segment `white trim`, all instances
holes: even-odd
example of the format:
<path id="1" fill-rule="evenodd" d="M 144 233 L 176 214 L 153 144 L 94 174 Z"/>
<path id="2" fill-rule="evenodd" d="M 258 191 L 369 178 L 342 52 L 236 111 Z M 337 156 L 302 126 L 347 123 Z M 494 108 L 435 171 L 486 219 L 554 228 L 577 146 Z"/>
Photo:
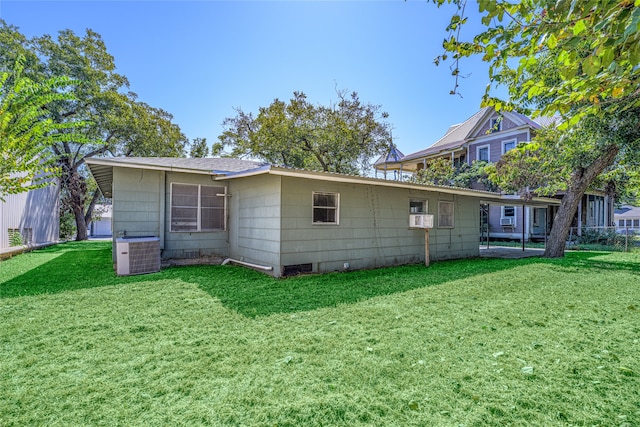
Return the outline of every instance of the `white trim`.
<path id="1" fill-rule="evenodd" d="M 316 191 L 312 191 L 312 210 L 311 219 L 312 225 L 321 225 L 319 226 L 333 225 L 337 226 L 340 222 L 340 192 Z M 335 209 L 335 222 L 315 222 L 314 219 L 315 208 L 322 209 Z M 336 203 L 336 207 L 326 206 L 317 206 L 314 204 L 315 194 L 330 195 L 335 196 Z"/>
<path id="2" fill-rule="evenodd" d="M 484 144 L 486 145 L 482 145 L 476 146 L 476 156 L 475 160 L 477 161 L 481 161 L 479 153 L 480 153 L 480 150 L 486 148 L 487 150 L 487 161 L 490 162 L 491 160 L 491 153 L 490 144 Z"/>
<path id="3" fill-rule="evenodd" d="M 208 185 L 177 182 L 170 182 L 169 203 L 169 233 L 206 233 L 226 231 L 227 227 L 227 223 L 226 219 L 227 215 L 227 187 L 224 185 Z M 173 230 L 173 188 L 174 184 L 184 186 L 197 187 L 197 197 L 196 216 L 196 230 Z M 223 222 L 222 220 L 223 228 L 209 229 L 202 229 L 202 211 L 201 194 L 202 196 L 201 188 L 203 187 L 218 188 L 223 188 L 224 192 L 222 196 L 223 200 Z M 183 206 L 183 208 L 191 208 L 193 207 Z"/>
<path id="4" fill-rule="evenodd" d="M 481 143 L 487 140 L 495 141 L 498 138 L 507 138 L 521 134 L 526 134 L 531 128 L 528 126 L 521 126 L 516 128 L 512 128 L 508 130 L 497 133 L 483 135 L 479 135 L 475 137 L 467 139 L 467 143 L 472 144 L 476 144 Z"/>
<path id="5" fill-rule="evenodd" d="M 517 147 L 518 143 L 517 138 L 513 138 L 511 139 L 501 140 L 501 154 L 503 155 L 508 151 L 505 151 L 505 145 L 511 143 L 515 144 L 513 145 L 515 146 L 511 149 L 515 149 Z"/>

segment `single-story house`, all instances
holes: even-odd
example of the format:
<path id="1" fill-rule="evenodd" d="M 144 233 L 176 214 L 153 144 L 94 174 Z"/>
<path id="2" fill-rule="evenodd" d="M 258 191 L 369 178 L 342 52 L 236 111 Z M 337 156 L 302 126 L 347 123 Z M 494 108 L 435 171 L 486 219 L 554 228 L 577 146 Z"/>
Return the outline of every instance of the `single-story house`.
<path id="1" fill-rule="evenodd" d="M 410 215 L 430 214 L 434 216 L 433 227 L 429 232 L 429 260 L 440 260 L 479 256 L 479 207 L 481 203 L 502 201 L 502 195 L 485 191 L 425 185 L 367 177 L 309 171 L 275 166 L 259 162 L 228 158 L 93 158 L 86 161 L 104 196 L 112 198 L 113 261 L 117 263 L 116 240 L 123 237 L 152 236 L 159 238 L 162 259 L 179 259 L 212 256 L 231 259 L 263 270 L 276 277 L 299 272 L 319 273 L 348 269 L 360 269 L 421 262 L 425 261 L 425 230 L 410 221 Z M 553 199 L 537 198 L 527 204 L 539 206 L 559 203 Z"/>
<path id="2" fill-rule="evenodd" d="M 640 230 L 640 207 L 632 206 L 628 205 L 624 205 L 614 211 L 614 221 L 617 227 L 617 231 L 623 233 L 628 231 L 626 230 L 633 230 L 635 231 Z"/>
<path id="3" fill-rule="evenodd" d="M 93 218 L 89 226 L 89 233 L 91 237 L 108 237 L 112 236 L 112 206 L 107 204 L 97 204 L 94 209 L 94 213 Z"/>

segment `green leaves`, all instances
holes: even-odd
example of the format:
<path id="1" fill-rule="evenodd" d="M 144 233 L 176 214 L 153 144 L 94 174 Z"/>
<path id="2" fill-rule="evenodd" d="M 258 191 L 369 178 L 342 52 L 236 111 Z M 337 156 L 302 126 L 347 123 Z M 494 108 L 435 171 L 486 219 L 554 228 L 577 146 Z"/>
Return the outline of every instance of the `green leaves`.
<path id="1" fill-rule="evenodd" d="M 238 109 L 235 117 L 227 118 L 223 123 L 225 130 L 219 137 L 220 145 L 232 147 L 231 155 L 242 157 L 257 157 L 274 164 L 306 169 L 357 174 L 366 170 L 374 157 L 380 155 L 391 143 L 387 114 L 380 111 L 380 106 L 362 103 L 355 92 L 347 95 L 346 91 L 338 91 L 339 100 L 328 106 L 310 104 L 303 92 L 294 92 L 294 96 L 287 103 L 276 99 L 269 106 L 260 108 L 257 117 Z"/>

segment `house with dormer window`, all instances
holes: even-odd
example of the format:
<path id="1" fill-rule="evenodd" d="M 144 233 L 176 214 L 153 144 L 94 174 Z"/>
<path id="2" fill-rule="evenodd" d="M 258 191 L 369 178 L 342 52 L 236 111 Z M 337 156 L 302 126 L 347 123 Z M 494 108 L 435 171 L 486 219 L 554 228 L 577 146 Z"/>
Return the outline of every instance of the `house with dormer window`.
<path id="1" fill-rule="evenodd" d="M 389 171 L 395 171 L 395 175 L 403 179 L 407 179 L 427 167 L 430 161 L 440 158 L 450 159 L 454 166 L 465 163 L 470 165 L 476 161 L 497 162 L 504 154 L 513 149 L 519 144 L 529 142 L 540 129 L 554 122 L 554 118 L 543 117 L 533 120 L 523 114 L 513 111 L 496 112 L 493 107 L 485 107 L 461 123 L 451 125 L 442 137 L 427 148 L 390 161 L 383 156 L 374 165 L 376 176 L 383 170 L 388 177 Z M 527 206 L 520 198 L 513 196 L 513 204 L 491 204 L 481 209 L 481 225 L 491 238 L 517 239 L 518 240 L 543 239 L 550 229 L 557 207 L 545 207 Z M 578 228 L 587 227 L 610 226 L 613 220 L 613 200 L 602 192 L 591 192 L 584 196 L 573 225 Z"/>

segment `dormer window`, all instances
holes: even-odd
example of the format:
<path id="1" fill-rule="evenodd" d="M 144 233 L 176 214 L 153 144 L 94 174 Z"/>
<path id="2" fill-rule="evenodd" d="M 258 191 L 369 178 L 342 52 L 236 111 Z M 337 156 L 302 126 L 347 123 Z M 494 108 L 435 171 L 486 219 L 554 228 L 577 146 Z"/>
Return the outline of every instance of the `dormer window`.
<path id="1" fill-rule="evenodd" d="M 490 119 L 490 126 L 489 133 L 493 133 L 496 132 L 501 131 L 501 124 L 502 118 L 503 117 L 499 116 Z"/>

